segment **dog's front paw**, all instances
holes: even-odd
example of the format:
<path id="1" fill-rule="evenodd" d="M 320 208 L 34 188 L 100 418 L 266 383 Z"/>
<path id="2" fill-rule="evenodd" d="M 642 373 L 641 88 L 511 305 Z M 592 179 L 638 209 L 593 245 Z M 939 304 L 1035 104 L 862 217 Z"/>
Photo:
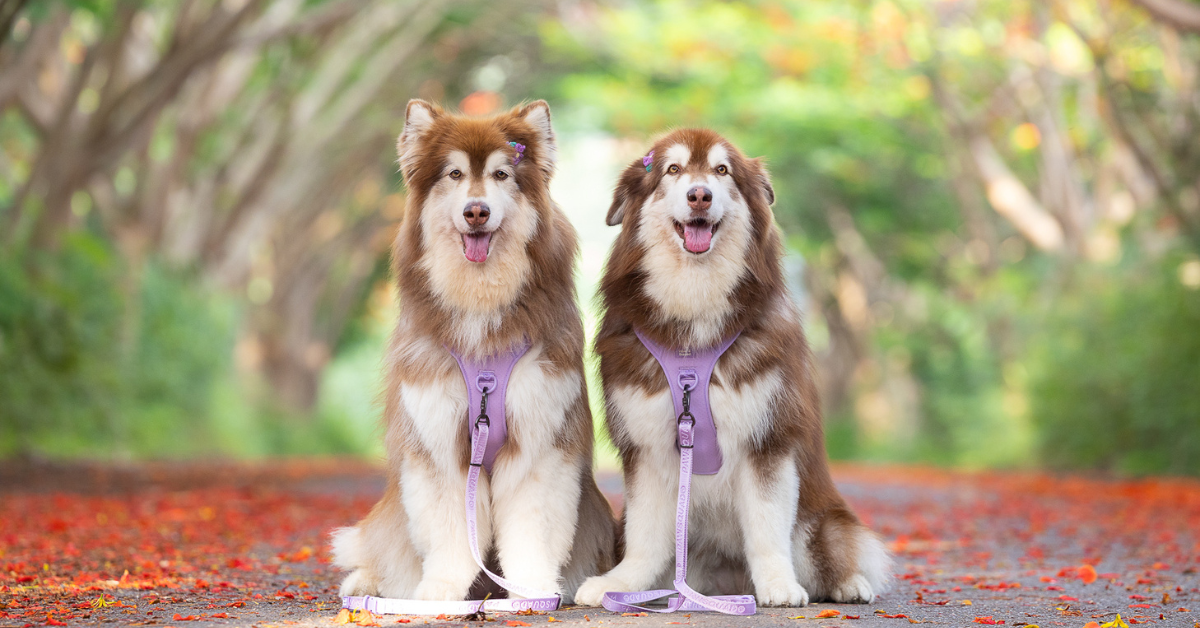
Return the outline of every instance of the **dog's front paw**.
<path id="1" fill-rule="evenodd" d="M 833 589 L 831 597 L 835 602 L 842 603 L 871 603 L 874 598 L 874 593 L 870 584 L 864 576 L 860 574 L 855 574 L 845 581 Z"/>
<path id="2" fill-rule="evenodd" d="M 807 591 L 796 581 L 783 578 L 778 578 L 764 583 L 760 586 L 757 582 L 755 596 L 759 605 L 766 606 L 800 607 L 808 605 L 809 597 Z"/>
<path id="3" fill-rule="evenodd" d="M 418 600 L 445 601 L 461 601 L 467 596 L 469 585 L 465 588 L 458 584 L 442 580 L 430 579 L 423 579 L 418 585 L 414 593 L 414 598 Z"/>
<path id="4" fill-rule="evenodd" d="M 364 569 L 359 568 L 355 570 L 344 579 L 341 585 L 339 592 L 339 596 L 374 596 L 378 595 L 378 585 L 373 576 Z"/>
<path id="5" fill-rule="evenodd" d="M 579 588 L 575 594 L 574 599 L 576 605 L 587 606 L 600 606 L 604 595 L 609 592 L 625 592 L 633 590 L 628 584 L 617 578 L 603 575 L 589 578 Z"/>

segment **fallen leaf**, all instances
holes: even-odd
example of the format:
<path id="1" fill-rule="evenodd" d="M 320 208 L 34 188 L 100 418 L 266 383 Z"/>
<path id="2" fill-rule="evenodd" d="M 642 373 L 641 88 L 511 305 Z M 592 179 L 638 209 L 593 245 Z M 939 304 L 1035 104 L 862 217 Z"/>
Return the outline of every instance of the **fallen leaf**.
<path id="1" fill-rule="evenodd" d="M 1118 612 L 1115 619 L 1109 622 L 1100 625 L 1100 628 L 1129 628 L 1128 624 L 1123 621 L 1119 613 Z"/>
<path id="2" fill-rule="evenodd" d="M 973 623 L 989 625 L 994 625 L 1005 624 L 1004 620 L 997 620 L 990 616 L 977 616 L 973 621 Z"/>
<path id="3" fill-rule="evenodd" d="M 511 627 L 527 627 L 532 625 L 529 623 L 517 620 L 510 620 L 506 622 L 506 626 Z"/>
<path id="4" fill-rule="evenodd" d="M 800 619 L 806 619 L 806 617 L 805 616 L 798 615 L 796 616 L 792 616 L 788 618 L 793 620 Z"/>
<path id="5" fill-rule="evenodd" d="M 1092 565 L 1085 564 L 1077 569 L 1077 577 L 1086 584 L 1090 584 L 1096 581 L 1098 576 L 1096 571 Z"/>
<path id="6" fill-rule="evenodd" d="M 833 609 L 827 609 L 818 613 L 814 618 L 828 618 L 837 617 L 840 615 L 840 611 Z"/>
<path id="7" fill-rule="evenodd" d="M 334 623 L 338 625 L 343 625 L 348 623 L 351 621 L 352 615 L 350 610 L 345 608 L 341 608 L 334 619 Z"/>

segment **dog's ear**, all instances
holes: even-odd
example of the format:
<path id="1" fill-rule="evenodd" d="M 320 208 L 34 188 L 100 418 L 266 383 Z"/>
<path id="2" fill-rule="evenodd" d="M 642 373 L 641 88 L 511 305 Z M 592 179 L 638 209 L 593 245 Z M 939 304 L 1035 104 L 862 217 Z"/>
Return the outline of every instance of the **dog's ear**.
<path id="1" fill-rule="evenodd" d="M 516 116 L 534 130 L 540 151 L 540 159 L 548 175 L 552 174 L 556 161 L 557 151 L 556 138 L 552 127 L 549 103 L 543 100 L 538 100 L 521 107 Z"/>
<path id="2" fill-rule="evenodd" d="M 432 126 L 436 119 L 442 115 L 441 109 L 423 100 L 417 99 L 411 99 L 407 105 L 404 128 L 397 141 L 397 149 L 400 167 L 402 171 L 406 176 L 412 169 L 419 157 L 418 147 L 421 139 Z"/>
<path id="3" fill-rule="evenodd" d="M 611 226 L 620 225 L 632 204 L 645 197 L 645 189 L 648 184 L 647 178 L 650 176 L 641 158 L 636 158 L 623 172 L 614 191 L 612 203 L 606 218 L 607 225 Z"/>
<path id="4" fill-rule="evenodd" d="M 750 160 L 755 167 L 754 179 L 755 183 L 763 190 L 768 206 L 773 205 L 775 201 L 775 194 L 770 179 L 769 173 L 761 157 Z"/>

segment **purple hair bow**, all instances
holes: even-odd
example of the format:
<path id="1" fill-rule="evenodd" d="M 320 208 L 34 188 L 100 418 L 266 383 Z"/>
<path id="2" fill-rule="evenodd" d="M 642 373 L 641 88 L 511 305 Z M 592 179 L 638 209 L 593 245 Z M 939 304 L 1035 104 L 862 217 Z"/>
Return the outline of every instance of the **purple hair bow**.
<path id="1" fill-rule="evenodd" d="M 651 171 L 653 162 L 653 158 L 655 151 L 651 150 L 647 155 L 642 158 L 642 162 L 645 167 L 647 172 Z"/>
<path id="2" fill-rule="evenodd" d="M 512 146 L 516 151 L 512 162 L 514 166 L 518 164 L 521 160 L 523 158 L 523 154 L 526 148 L 526 146 L 517 142 L 508 142 L 508 145 Z"/>

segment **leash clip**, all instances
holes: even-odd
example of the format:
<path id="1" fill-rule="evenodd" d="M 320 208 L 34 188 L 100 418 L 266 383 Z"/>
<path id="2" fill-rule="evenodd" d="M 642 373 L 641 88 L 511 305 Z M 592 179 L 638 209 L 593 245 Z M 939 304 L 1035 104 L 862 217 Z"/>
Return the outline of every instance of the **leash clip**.
<path id="1" fill-rule="evenodd" d="M 694 439 L 690 431 L 695 425 L 695 418 L 690 411 L 690 395 L 694 387 L 686 385 L 683 388 L 683 395 L 682 402 L 683 410 L 677 419 L 677 423 L 680 427 L 680 436 L 678 444 L 681 449 L 692 449 L 694 446 Z M 685 420 L 689 422 L 686 443 L 683 437 L 684 433 L 682 427 Z"/>
<path id="2" fill-rule="evenodd" d="M 478 428 L 481 423 L 484 425 L 490 425 L 490 420 L 487 413 L 487 406 L 489 389 L 483 386 L 482 391 L 482 395 L 480 409 L 480 414 L 476 417 L 475 427 Z"/>

